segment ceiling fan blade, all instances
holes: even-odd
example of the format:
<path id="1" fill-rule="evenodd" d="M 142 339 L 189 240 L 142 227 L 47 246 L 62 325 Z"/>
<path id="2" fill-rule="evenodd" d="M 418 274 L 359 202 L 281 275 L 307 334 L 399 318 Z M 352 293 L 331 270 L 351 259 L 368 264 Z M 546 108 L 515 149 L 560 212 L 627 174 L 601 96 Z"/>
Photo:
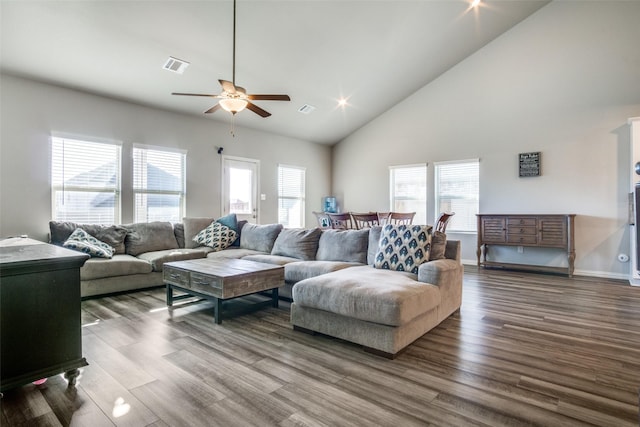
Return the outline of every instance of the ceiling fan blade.
<path id="1" fill-rule="evenodd" d="M 203 113 L 205 114 L 212 113 L 216 111 L 221 108 L 220 104 L 215 104 L 215 105 Z"/>
<path id="2" fill-rule="evenodd" d="M 254 104 L 250 102 L 248 102 L 246 108 L 250 110 L 263 117 L 268 117 L 272 114 Z"/>
<path id="3" fill-rule="evenodd" d="M 290 97 L 287 95 L 282 95 L 260 94 L 251 94 L 246 96 L 248 97 L 246 98 L 253 100 L 263 100 L 284 101 L 290 101 Z"/>
<path id="4" fill-rule="evenodd" d="M 219 95 L 209 94 L 202 94 L 184 93 L 175 93 L 175 92 L 171 94 L 173 95 L 188 96 L 194 96 L 209 97 L 220 98 L 220 96 Z"/>
<path id="5" fill-rule="evenodd" d="M 223 90 L 228 93 L 236 93 L 236 89 L 235 85 L 231 82 L 224 80 L 220 79 L 219 82 L 222 87 Z"/>

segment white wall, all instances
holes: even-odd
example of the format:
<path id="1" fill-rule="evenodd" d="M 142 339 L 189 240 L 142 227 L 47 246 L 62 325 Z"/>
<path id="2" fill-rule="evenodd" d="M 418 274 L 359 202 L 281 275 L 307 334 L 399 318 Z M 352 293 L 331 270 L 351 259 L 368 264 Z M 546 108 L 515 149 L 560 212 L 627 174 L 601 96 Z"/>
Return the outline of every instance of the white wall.
<path id="1" fill-rule="evenodd" d="M 627 197 L 629 176 L 629 142 L 627 118 L 640 115 L 640 2 L 561 2 L 551 3 L 413 95 L 336 145 L 333 154 L 333 189 L 345 210 L 363 211 L 389 209 L 388 165 L 429 162 L 429 222 L 434 220 L 433 183 L 433 162 L 480 157 L 480 213 L 576 213 L 577 273 L 618 277 L 628 274 L 628 266 L 615 259 L 618 253 L 628 253 Z M 557 252 L 526 248 L 523 255 L 504 247 L 495 253 L 504 261 L 566 265 L 566 257 Z M 542 151 L 542 177 L 518 178 L 518 152 Z M 475 263 L 476 234 L 450 236 L 463 240 L 463 259 Z"/>
<path id="2" fill-rule="evenodd" d="M 123 142 L 122 223 L 132 222 L 131 164 L 130 155 L 133 143 L 172 147 L 187 150 L 187 216 L 220 216 L 220 157 L 214 147 L 223 146 L 225 155 L 246 157 L 260 160 L 260 190 L 268 199 L 260 203 L 260 223 L 277 223 L 277 164 L 282 163 L 306 167 L 307 193 L 307 225 L 315 226 L 316 220 L 311 212 L 320 208 L 321 198 L 330 192 L 331 147 L 243 128 L 236 128 L 236 138 L 231 138 L 229 125 L 202 118 L 163 111 L 6 75 L 0 75 L 0 237 L 26 234 L 37 239 L 46 239 L 51 215 L 50 170 L 50 134 L 56 132 L 83 137 L 115 140 Z"/>

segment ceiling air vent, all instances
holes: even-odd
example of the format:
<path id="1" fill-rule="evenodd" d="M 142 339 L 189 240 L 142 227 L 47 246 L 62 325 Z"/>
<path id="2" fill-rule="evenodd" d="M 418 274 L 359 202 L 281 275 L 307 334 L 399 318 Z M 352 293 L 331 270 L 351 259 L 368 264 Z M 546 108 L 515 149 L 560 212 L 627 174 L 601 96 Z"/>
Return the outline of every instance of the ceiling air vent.
<path id="1" fill-rule="evenodd" d="M 313 112 L 313 111 L 317 108 L 308 104 L 306 104 L 301 107 L 298 110 L 300 113 L 307 114 L 307 115 Z"/>
<path id="2" fill-rule="evenodd" d="M 188 62 L 173 57 L 169 57 L 169 58 L 166 62 L 163 67 L 166 70 L 174 72 L 180 74 L 182 74 L 189 64 Z"/>

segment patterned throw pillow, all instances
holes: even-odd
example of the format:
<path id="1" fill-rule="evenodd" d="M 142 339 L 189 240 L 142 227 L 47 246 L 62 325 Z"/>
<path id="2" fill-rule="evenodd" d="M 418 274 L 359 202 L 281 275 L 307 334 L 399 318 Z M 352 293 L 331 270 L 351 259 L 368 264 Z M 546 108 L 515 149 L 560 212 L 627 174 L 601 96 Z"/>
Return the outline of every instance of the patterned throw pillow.
<path id="1" fill-rule="evenodd" d="M 80 228 L 77 228 L 63 244 L 63 247 L 83 252 L 88 254 L 92 257 L 112 258 L 115 249 L 107 244 L 99 240 Z"/>
<path id="2" fill-rule="evenodd" d="M 429 255 L 431 243 L 431 226 L 411 225 L 400 225 L 388 224 L 383 227 L 381 232 L 378 251 L 375 258 L 374 267 L 376 268 L 410 272 L 417 274 L 419 265 L 429 260 Z"/>
<path id="3" fill-rule="evenodd" d="M 215 252 L 222 250 L 230 246 L 236 240 L 237 233 L 228 227 L 215 221 L 214 220 L 211 224 L 197 234 L 192 240 L 200 245 L 207 246 L 213 248 Z"/>

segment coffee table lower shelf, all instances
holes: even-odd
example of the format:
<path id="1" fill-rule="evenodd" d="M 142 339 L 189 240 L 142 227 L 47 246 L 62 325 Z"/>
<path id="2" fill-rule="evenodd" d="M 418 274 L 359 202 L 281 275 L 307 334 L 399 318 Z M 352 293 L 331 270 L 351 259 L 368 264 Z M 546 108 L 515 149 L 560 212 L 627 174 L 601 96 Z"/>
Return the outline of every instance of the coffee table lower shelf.
<path id="1" fill-rule="evenodd" d="M 242 295 L 230 298 L 223 299 L 207 294 L 195 291 L 192 289 L 185 288 L 172 284 L 166 284 L 166 296 L 167 306 L 171 308 L 174 302 L 195 297 L 210 301 L 214 303 L 214 320 L 216 324 L 221 324 L 223 316 L 226 318 L 233 316 L 250 313 L 266 307 L 278 308 L 279 295 L 278 288 L 247 295 Z M 251 297 L 257 295 L 263 295 L 271 292 L 270 299 L 244 305 L 242 308 L 237 308 L 230 310 L 223 311 L 223 302 L 241 298 Z M 184 294 L 179 295 L 174 295 L 174 290 L 178 290 Z"/>

